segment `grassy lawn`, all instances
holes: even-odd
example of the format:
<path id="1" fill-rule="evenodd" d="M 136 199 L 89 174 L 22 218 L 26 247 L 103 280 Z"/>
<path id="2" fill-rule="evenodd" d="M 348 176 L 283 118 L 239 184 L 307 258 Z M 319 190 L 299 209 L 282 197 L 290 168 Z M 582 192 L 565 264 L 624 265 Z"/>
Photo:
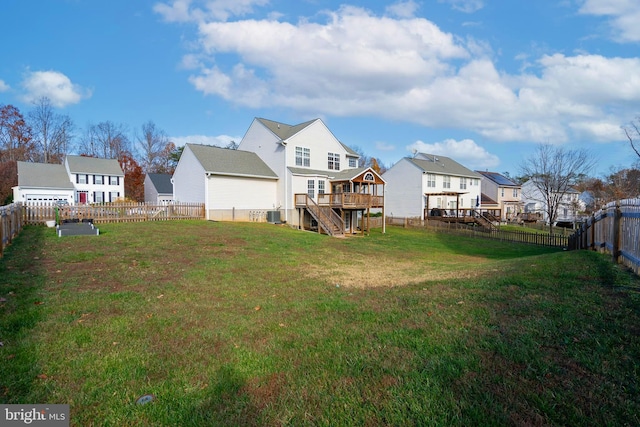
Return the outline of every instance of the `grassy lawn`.
<path id="1" fill-rule="evenodd" d="M 187 222 L 100 224 L 101 235 L 58 238 L 51 228 L 27 227 L 0 261 L 0 403 L 70 403 L 72 426 L 116 426 L 407 425 L 640 425 L 640 279 L 611 264 L 607 257 L 591 252 L 570 252 L 391 227 L 384 236 L 375 230 L 370 236 L 339 239 L 266 224 Z M 136 398 L 151 392 L 156 400 L 136 406 Z"/>

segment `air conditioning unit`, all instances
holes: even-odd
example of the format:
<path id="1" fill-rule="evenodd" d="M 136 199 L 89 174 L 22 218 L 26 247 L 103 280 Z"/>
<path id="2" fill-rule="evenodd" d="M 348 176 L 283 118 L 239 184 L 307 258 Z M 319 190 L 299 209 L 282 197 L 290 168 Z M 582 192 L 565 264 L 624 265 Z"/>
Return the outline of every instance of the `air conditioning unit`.
<path id="1" fill-rule="evenodd" d="M 267 211 L 267 222 L 270 223 L 279 223 L 281 222 L 280 217 L 280 211 Z"/>

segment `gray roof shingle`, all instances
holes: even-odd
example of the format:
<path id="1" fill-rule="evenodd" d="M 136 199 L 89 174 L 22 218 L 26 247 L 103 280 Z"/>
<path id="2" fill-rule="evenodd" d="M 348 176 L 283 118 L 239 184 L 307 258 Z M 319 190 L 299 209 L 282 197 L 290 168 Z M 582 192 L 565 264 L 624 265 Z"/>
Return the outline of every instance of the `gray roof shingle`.
<path id="1" fill-rule="evenodd" d="M 168 174 L 150 173 L 148 175 L 156 190 L 160 194 L 173 194 L 173 185 L 171 182 L 171 175 Z"/>
<path id="2" fill-rule="evenodd" d="M 266 178 L 278 178 L 278 176 L 253 152 L 223 148 L 212 146 L 193 144 L 186 144 L 196 157 L 204 169 L 206 173 L 225 175 L 257 177 Z"/>
<path id="3" fill-rule="evenodd" d="M 17 161 L 18 173 L 18 185 L 21 187 L 44 188 L 69 189 L 73 191 L 74 187 L 64 166 L 60 164 L 52 164 L 36 163 Z"/>
<path id="4" fill-rule="evenodd" d="M 66 158 L 70 173 L 79 173 L 114 176 L 125 176 L 117 160 L 113 159 L 106 159 L 72 155 L 68 155 Z"/>
<path id="5" fill-rule="evenodd" d="M 481 175 L 465 167 L 453 160 L 447 157 L 438 155 L 436 156 L 428 154 L 426 156 L 430 158 L 430 160 L 419 159 L 415 158 L 408 158 L 409 161 L 414 164 L 425 172 L 439 174 L 476 178 L 481 178 Z"/>

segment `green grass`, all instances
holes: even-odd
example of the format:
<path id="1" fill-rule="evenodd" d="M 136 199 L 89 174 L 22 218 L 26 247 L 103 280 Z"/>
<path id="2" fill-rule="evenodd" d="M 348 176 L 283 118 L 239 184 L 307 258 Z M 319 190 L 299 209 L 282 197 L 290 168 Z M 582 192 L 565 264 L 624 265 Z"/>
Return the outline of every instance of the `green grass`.
<path id="1" fill-rule="evenodd" d="M 640 425 L 640 295 L 640 279 L 611 264 L 608 257 L 592 252 L 571 252 L 392 227 L 384 235 L 374 230 L 370 236 L 339 239 L 266 224 L 221 223 L 190 221 L 100 225 L 101 235 L 58 238 L 50 228 L 26 227 L 0 261 L 0 329 L 0 403 L 65 403 L 71 406 L 71 425 L 156 426 L 257 425 Z M 136 406 L 135 399 L 149 392 L 157 398 L 151 403 Z"/>

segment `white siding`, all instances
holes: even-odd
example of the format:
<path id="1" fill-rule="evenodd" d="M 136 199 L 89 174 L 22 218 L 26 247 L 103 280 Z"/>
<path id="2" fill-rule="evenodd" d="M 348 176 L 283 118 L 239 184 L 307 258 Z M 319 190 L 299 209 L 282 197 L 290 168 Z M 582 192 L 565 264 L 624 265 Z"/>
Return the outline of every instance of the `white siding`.
<path id="1" fill-rule="evenodd" d="M 310 169 L 329 171 L 328 166 L 328 153 L 340 154 L 340 166 L 339 170 L 349 169 L 346 155 L 347 153 L 342 145 L 324 124 L 321 120 L 317 120 L 299 132 L 289 139 L 287 146 L 287 165 L 293 167 L 301 167 L 295 163 L 295 147 L 302 147 L 310 149 Z"/>
<path id="2" fill-rule="evenodd" d="M 424 206 L 424 192 L 422 188 L 422 172 L 419 168 L 412 164 L 404 157 L 383 174 L 383 178 L 386 182 L 385 191 L 385 211 L 388 216 L 403 217 L 422 217 Z"/>
<path id="3" fill-rule="evenodd" d="M 285 179 L 287 175 L 286 166 L 286 147 L 280 144 L 278 137 L 274 134 L 258 120 L 255 118 L 239 145 L 238 150 L 250 151 L 256 153 L 280 178 L 277 184 L 277 204 L 283 207 L 288 203 L 289 209 L 292 205 L 292 197 L 284 195 L 287 193 L 291 194 Z"/>
<path id="4" fill-rule="evenodd" d="M 174 198 L 175 202 L 201 203 L 205 203 L 205 172 L 202 166 L 187 145 L 184 149 L 173 176 Z"/>
<path id="5" fill-rule="evenodd" d="M 277 207 L 276 196 L 277 182 L 274 180 L 221 176 L 213 175 L 208 178 L 208 209 L 212 210 L 221 209 L 241 209 L 272 210 Z"/>

